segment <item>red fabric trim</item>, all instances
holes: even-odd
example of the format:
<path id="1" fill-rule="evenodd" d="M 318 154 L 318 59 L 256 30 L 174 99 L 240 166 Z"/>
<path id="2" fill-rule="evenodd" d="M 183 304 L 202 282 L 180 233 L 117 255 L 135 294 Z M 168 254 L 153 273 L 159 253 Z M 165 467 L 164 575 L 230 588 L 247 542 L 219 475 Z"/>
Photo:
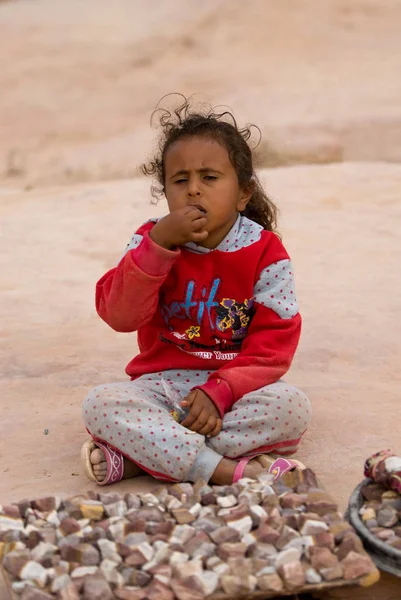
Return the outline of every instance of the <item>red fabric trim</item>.
<path id="1" fill-rule="evenodd" d="M 226 455 L 225 457 L 231 459 L 238 460 L 243 457 L 254 456 L 260 454 L 267 454 L 273 452 L 275 452 L 281 448 L 289 447 L 294 446 L 298 446 L 301 440 L 302 435 L 301 437 L 295 440 L 274 443 L 274 444 L 262 446 L 254 449 L 250 452 L 240 456 L 234 457 Z M 296 454 L 297 449 L 286 453 L 287 455 Z M 279 455 L 284 455 L 281 451 Z"/>
<path id="2" fill-rule="evenodd" d="M 197 387 L 193 389 L 199 389 L 205 392 L 211 399 L 218 409 L 222 418 L 232 405 L 233 403 L 233 397 L 231 389 L 229 385 L 225 380 L 221 379 L 210 379 L 203 385 Z"/>
<path id="3" fill-rule="evenodd" d="M 140 269 L 149 275 L 156 277 L 167 275 L 170 270 L 172 265 L 180 254 L 180 250 L 171 251 L 160 246 L 153 241 L 149 236 L 149 232 L 145 232 L 141 244 L 135 249 L 131 250 L 135 262 Z"/>

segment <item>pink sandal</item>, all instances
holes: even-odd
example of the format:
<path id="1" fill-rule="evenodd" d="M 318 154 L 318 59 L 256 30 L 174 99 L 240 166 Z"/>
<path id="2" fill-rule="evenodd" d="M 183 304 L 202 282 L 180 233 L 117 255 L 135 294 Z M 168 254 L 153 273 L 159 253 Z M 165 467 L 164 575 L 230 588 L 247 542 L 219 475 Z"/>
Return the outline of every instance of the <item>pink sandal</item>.
<path id="1" fill-rule="evenodd" d="M 91 440 L 87 440 L 82 447 L 81 452 L 81 460 L 85 474 L 89 479 L 94 481 L 100 485 L 108 485 L 119 482 L 123 478 L 124 470 L 124 458 L 120 453 L 114 450 L 105 443 Z M 105 478 L 101 481 L 98 481 L 93 471 L 93 466 L 90 460 L 90 455 L 95 448 L 100 448 L 103 452 L 105 456 L 107 464 L 107 470 Z"/>
<path id="2" fill-rule="evenodd" d="M 286 473 L 297 468 L 301 469 L 305 467 L 300 462 L 287 459 L 283 458 L 278 458 L 269 466 L 268 471 L 270 473 L 274 476 L 274 481 Z M 257 458 L 255 456 L 251 456 L 249 457 L 245 457 L 239 460 L 238 464 L 234 472 L 233 479 L 233 483 L 238 482 L 243 476 L 245 468 L 251 459 Z M 264 454 L 259 456 L 265 456 Z"/>

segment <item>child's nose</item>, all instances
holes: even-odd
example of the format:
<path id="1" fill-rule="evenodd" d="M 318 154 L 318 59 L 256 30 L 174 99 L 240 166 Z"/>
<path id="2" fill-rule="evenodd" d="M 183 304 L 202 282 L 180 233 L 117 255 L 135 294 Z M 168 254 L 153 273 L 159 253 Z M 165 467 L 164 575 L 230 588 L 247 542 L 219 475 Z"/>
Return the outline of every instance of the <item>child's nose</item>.
<path id="1" fill-rule="evenodd" d="M 187 189 L 187 193 L 189 198 L 197 197 L 201 195 L 200 185 L 198 179 L 194 177 L 193 177 L 189 179 Z"/>

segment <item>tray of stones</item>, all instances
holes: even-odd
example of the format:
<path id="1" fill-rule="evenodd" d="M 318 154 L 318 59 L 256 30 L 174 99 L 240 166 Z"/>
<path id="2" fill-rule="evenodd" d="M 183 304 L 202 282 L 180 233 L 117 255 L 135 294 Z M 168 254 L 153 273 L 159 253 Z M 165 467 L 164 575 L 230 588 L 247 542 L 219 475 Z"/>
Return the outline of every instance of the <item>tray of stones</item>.
<path id="1" fill-rule="evenodd" d="M 78 600 L 113 600 L 220 600 L 269 598 L 350 585 L 370 586 L 378 580 L 379 573 L 350 524 L 344 520 L 331 496 L 319 487 L 313 472 L 308 469 L 287 474 L 273 483 L 271 475 L 264 473 L 257 480 L 243 479 L 231 486 L 210 486 L 204 482 L 168 484 L 153 493 L 121 495 L 113 491 L 88 492 L 62 500 L 56 497 L 43 498 L 0 507 L 0 558 L 13 598 L 24 600 Z"/>
<path id="2" fill-rule="evenodd" d="M 357 487 L 351 496 L 347 513 L 347 518 L 354 527 L 363 542 L 366 549 L 377 566 L 381 569 L 401 578 L 401 497 L 399 493 L 369 479 L 365 479 Z"/>

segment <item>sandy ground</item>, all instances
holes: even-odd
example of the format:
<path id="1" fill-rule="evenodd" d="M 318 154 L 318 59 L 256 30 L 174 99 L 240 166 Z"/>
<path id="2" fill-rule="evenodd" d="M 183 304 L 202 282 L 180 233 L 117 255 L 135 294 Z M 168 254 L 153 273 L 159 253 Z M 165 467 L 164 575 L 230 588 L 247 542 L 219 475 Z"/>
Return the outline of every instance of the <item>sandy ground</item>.
<path id="1" fill-rule="evenodd" d="M 353 160 L 401 161 L 401 3 L 397 0 L 247 0 L 168 0 L 115 0 L 69 0 L 65 2 L 50 0 L 20 0 L 0 4 L 0 179 L 11 185 L 42 185 L 130 177 L 152 147 L 153 133 L 148 124 L 152 109 L 163 95 L 172 92 L 195 94 L 216 104 L 230 105 L 241 122 L 254 121 L 265 134 L 259 157 L 264 166 Z"/>
<path id="2" fill-rule="evenodd" d="M 0 391 L 2 414 L 0 425 L 1 502 L 52 494 L 64 495 L 96 487 L 81 474 L 79 452 L 86 435 L 81 422 L 80 407 L 86 391 L 99 383 L 125 379 L 124 367 L 137 350 L 135 335 L 114 333 L 96 315 L 93 302 L 95 280 L 115 264 L 136 227 L 150 215 L 164 213 L 164 206 L 148 207 L 148 181 L 137 180 L 16 193 L 3 190 L 0 205 L 1 334 L 0 360 L 1 370 Z M 401 334 L 399 273 L 401 210 L 398 193 L 401 188 L 401 167 L 397 165 L 351 163 L 344 165 L 281 168 L 263 172 L 265 185 L 281 206 L 283 239 L 294 259 L 304 324 L 302 342 L 288 378 L 307 392 L 314 406 L 314 418 L 298 456 L 315 470 L 344 509 L 351 492 L 362 477 L 363 460 L 371 453 L 386 447 L 399 448 L 400 338 Z M 145 478 L 119 483 L 115 489 L 126 490 L 153 484 Z"/>

